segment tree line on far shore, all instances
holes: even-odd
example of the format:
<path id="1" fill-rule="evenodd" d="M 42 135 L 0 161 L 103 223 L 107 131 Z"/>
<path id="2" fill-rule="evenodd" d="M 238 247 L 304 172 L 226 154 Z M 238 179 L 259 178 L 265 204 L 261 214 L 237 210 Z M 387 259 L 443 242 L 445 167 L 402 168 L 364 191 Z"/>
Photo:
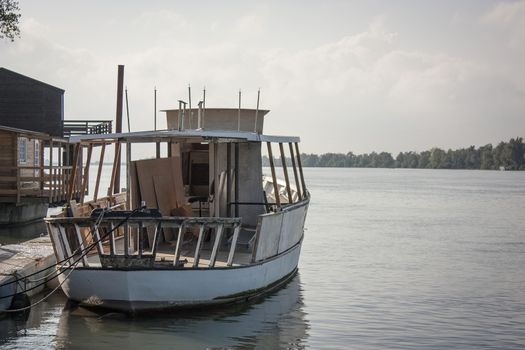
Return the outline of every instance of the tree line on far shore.
<path id="1" fill-rule="evenodd" d="M 439 148 L 433 148 L 429 150 L 420 152 L 400 152 L 395 158 L 388 152 L 375 152 L 356 155 L 352 152 L 344 153 L 327 153 L 319 155 L 313 154 L 301 154 L 302 167 L 345 167 L 368 168 L 413 168 L 436 169 L 479 169 L 496 170 L 500 169 L 511 170 L 525 170 L 525 148 L 522 137 L 511 138 L 508 142 L 501 142 L 495 147 L 491 144 L 479 147 L 471 146 L 467 148 L 446 151 Z M 263 166 L 269 166 L 269 160 L 267 156 L 263 156 Z M 281 166 L 281 159 L 275 159 L 275 166 Z M 286 164 L 291 164 L 289 159 Z"/>

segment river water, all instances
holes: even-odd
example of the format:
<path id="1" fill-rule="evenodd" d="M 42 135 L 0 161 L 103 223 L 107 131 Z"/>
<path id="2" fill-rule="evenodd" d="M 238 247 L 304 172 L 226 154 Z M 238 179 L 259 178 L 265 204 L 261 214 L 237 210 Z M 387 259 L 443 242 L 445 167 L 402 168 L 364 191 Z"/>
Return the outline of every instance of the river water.
<path id="1" fill-rule="evenodd" d="M 9 318 L 0 320 L 0 348 L 11 349 L 61 348 L 72 349 L 152 349 L 156 348 L 185 349 L 350 349 L 448 349 L 523 349 L 525 345 L 525 172 L 375 169 L 305 169 L 305 175 L 312 197 L 298 275 L 284 288 L 252 304 L 195 313 L 176 313 L 130 318 L 118 313 L 94 313 L 67 303 L 60 293 L 33 309 L 27 320 Z"/>

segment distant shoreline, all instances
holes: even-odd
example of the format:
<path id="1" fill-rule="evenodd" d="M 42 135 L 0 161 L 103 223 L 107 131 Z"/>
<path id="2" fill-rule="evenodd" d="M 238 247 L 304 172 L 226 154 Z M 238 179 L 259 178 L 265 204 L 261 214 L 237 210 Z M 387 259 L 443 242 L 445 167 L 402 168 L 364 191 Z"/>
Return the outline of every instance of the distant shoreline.
<path id="1" fill-rule="evenodd" d="M 441 169 L 501 170 L 525 170 L 525 146 L 521 137 L 512 138 L 507 142 L 501 142 L 495 147 L 490 144 L 476 148 L 475 146 L 454 150 L 450 149 L 446 151 L 436 147 L 426 151 L 419 152 L 401 152 L 394 158 L 390 152 L 374 152 L 356 155 L 352 152 L 345 153 L 301 154 L 301 162 L 303 167 L 330 168 L 362 168 Z M 275 164 L 278 168 L 282 165 L 278 155 L 274 155 Z M 262 162 L 264 166 L 269 166 L 269 160 L 267 156 L 263 156 Z M 287 164 L 291 164 L 291 159 L 287 158 Z"/>

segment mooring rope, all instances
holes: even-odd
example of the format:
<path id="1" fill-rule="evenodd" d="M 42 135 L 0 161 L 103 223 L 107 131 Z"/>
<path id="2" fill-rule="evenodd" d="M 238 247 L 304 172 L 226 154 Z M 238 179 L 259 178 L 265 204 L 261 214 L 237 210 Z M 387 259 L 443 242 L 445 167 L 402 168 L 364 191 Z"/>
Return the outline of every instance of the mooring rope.
<path id="1" fill-rule="evenodd" d="M 38 301 L 27 306 L 22 308 L 6 310 L 0 310 L 0 313 L 12 313 L 24 311 L 29 309 L 43 302 L 59 289 L 68 278 L 75 269 L 80 261 L 83 259 L 92 248 L 129 220 L 129 219 L 133 214 L 142 209 L 142 208 L 137 208 L 132 211 L 122 220 L 114 227 L 110 230 L 102 237 L 91 244 L 91 245 L 84 249 L 78 259 L 73 262 L 69 267 L 63 269 L 55 275 L 52 279 L 56 278 L 62 274 L 68 269 L 70 269 L 69 273 L 65 277 L 63 281 L 48 294 Z M 15 296 L 15 295 L 28 292 L 29 291 L 39 287 L 47 283 L 49 281 L 46 281 L 37 285 L 17 293 L 5 296 L 0 297 L 2 299 Z M 97 228 L 101 221 L 104 211 L 101 211 L 101 215 L 99 217 L 96 222 Z M 66 259 L 62 260 L 62 262 L 66 261 L 74 257 L 73 254 Z M 57 267 L 60 264 L 56 263 L 57 264 L 51 266 Z M 48 270 L 46 269 L 48 268 L 40 270 L 43 271 Z M 9 282 L 4 285 L 10 284 Z M 16 279 L 19 280 L 24 280 L 22 279 Z M 91 233 L 93 234 L 93 230 Z"/>

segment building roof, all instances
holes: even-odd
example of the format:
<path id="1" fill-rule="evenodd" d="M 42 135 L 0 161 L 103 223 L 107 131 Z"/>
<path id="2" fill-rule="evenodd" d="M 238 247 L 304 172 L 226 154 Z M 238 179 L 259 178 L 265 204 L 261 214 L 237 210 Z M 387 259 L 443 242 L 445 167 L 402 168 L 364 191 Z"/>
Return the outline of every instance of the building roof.
<path id="1" fill-rule="evenodd" d="M 280 136 L 264 135 L 252 132 L 221 130 L 212 130 L 188 129 L 186 130 L 167 130 L 145 131 L 125 133 L 102 134 L 74 136 L 70 137 L 70 142 L 82 142 L 112 140 L 117 139 L 124 142 L 157 142 L 173 140 L 195 140 L 195 142 L 213 139 L 224 140 L 236 140 L 250 142 L 279 142 L 283 143 L 292 142 L 300 142 L 300 138 L 295 136 Z"/>
<path id="2" fill-rule="evenodd" d="M 65 90 L 43 82 L 27 76 L 21 74 L 7 69 L 3 67 L 0 67 L 0 75 L 4 74 L 13 76 L 27 80 L 37 84 L 52 88 L 58 90 L 62 92 L 66 91 Z"/>
<path id="3" fill-rule="evenodd" d="M 26 136 L 32 138 L 40 139 L 44 139 L 48 140 L 52 138 L 52 139 L 57 141 L 66 142 L 66 139 L 58 137 L 53 137 L 48 134 L 29 130 L 0 125 L 0 131 L 5 131 L 14 133 L 18 134 L 22 136 Z"/>

